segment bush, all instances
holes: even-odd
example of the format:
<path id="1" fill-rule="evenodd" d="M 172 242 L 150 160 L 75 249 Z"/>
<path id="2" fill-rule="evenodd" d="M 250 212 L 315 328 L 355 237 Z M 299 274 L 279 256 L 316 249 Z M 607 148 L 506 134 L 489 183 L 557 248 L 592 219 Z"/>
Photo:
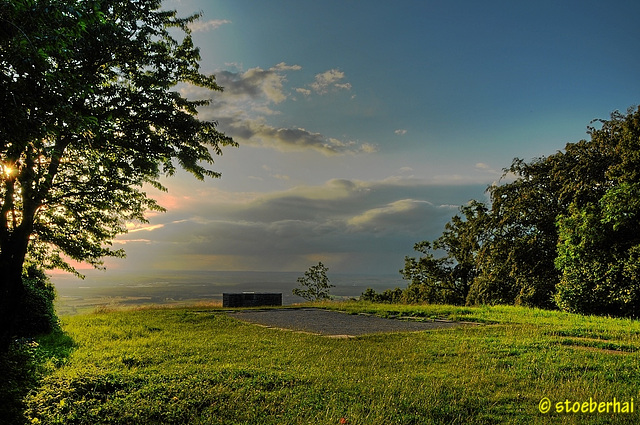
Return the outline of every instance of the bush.
<path id="1" fill-rule="evenodd" d="M 31 336 L 47 333 L 59 328 L 59 324 L 54 305 L 55 295 L 55 289 L 50 281 L 48 277 L 42 269 L 34 265 L 30 265 L 23 271 L 23 278 L 24 292 L 20 304 L 14 326 L 15 334 L 20 337 Z"/>
<path id="2" fill-rule="evenodd" d="M 367 290 L 361 294 L 360 299 L 362 301 L 368 301 L 378 303 L 403 303 L 403 290 L 400 288 L 396 288 L 392 290 L 388 289 L 381 293 L 377 293 L 373 288 L 367 288 Z"/>

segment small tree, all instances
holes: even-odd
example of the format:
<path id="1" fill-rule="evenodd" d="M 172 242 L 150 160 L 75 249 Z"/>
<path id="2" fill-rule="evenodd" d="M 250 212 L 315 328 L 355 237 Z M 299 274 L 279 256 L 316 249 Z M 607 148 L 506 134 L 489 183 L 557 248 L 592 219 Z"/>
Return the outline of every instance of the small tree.
<path id="1" fill-rule="evenodd" d="M 334 287 L 330 282 L 326 274 L 328 268 L 320 262 L 316 266 L 312 266 L 304 273 L 304 277 L 299 277 L 297 281 L 300 287 L 292 290 L 293 294 L 301 297 L 307 300 L 312 301 L 322 300 L 330 298 L 329 292 L 329 288 Z"/>

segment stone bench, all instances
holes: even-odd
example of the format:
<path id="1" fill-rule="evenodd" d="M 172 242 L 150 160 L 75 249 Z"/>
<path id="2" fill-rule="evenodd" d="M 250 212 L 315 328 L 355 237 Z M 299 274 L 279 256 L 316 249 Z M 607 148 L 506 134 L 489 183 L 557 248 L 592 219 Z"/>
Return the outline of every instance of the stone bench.
<path id="1" fill-rule="evenodd" d="M 223 307 L 249 307 L 272 306 L 282 306 L 282 293 L 268 293 L 246 292 L 240 293 L 223 293 Z"/>

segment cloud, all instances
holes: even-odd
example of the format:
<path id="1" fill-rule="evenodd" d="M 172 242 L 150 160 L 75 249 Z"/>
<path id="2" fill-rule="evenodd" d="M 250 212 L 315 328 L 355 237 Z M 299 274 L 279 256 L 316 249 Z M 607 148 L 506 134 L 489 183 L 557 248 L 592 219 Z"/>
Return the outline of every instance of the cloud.
<path id="1" fill-rule="evenodd" d="M 280 151 L 287 152 L 313 150 L 328 156 L 336 155 L 366 153 L 373 153 L 377 150 L 376 146 L 366 143 L 359 144 L 352 141 L 344 141 L 326 136 L 320 133 L 309 131 L 303 128 L 280 128 L 269 125 L 264 119 L 251 119 L 246 117 L 237 116 L 218 119 L 221 127 L 229 135 L 241 144 L 245 144 L 275 149 Z"/>
<path id="2" fill-rule="evenodd" d="M 281 74 L 284 64 L 280 64 L 280 68 L 273 68 L 266 70 L 258 67 L 250 69 L 245 72 L 241 72 L 221 71 L 216 74 L 216 79 L 219 85 L 224 89 L 223 96 L 227 102 L 234 98 L 263 98 L 270 102 L 277 104 L 283 102 L 287 97 L 283 89 L 283 83 L 285 76 Z M 288 69 L 293 69 L 293 67 L 288 67 Z"/>
<path id="3" fill-rule="evenodd" d="M 350 83 L 341 81 L 345 78 L 345 73 L 337 69 L 331 69 L 316 75 L 313 83 L 309 84 L 310 88 L 317 93 L 322 95 L 328 93 L 331 89 L 346 90 L 351 90 L 352 86 Z"/>
<path id="4" fill-rule="evenodd" d="M 281 180 L 286 181 L 290 180 L 290 176 L 282 174 L 278 171 L 273 170 L 272 168 L 266 165 L 263 165 L 262 168 L 264 170 L 269 174 L 269 176 L 277 180 Z"/>
<path id="5" fill-rule="evenodd" d="M 444 211 L 445 215 L 450 216 L 451 212 L 450 206 L 436 206 L 432 203 L 425 200 L 409 199 L 404 199 L 391 202 L 383 206 L 371 209 L 351 218 L 347 222 L 351 229 L 359 231 L 368 231 L 376 233 L 383 232 L 414 231 L 417 222 L 425 217 L 432 217 L 440 215 L 440 212 Z"/>
<path id="6" fill-rule="evenodd" d="M 282 62 L 269 69 L 275 71 L 285 71 L 289 70 L 298 71 L 302 69 L 303 68 L 299 65 L 288 65 L 284 62 Z"/>
<path id="7" fill-rule="evenodd" d="M 128 230 L 127 233 L 133 233 L 142 231 L 146 231 L 150 232 L 160 228 L 164 227 L 164 224 L 148 225 L 141 225 L 136 226 L 132 224 L 128 225 L 127 226 Z"/>
<path id="8" fill-rule="evenodd" d="M 286 175 L 278 174 L 273 174 L 272 177 L 279 180 L 283 180 L 287 181 L 290 180 L 290 176 Z"/>
<path id="9" fill-rule="evenodd" d="M 401 267 L 404 256 L 413 254 L 413 244 L 421 240 L 432 240 L 440 235 L 446 222 L 456 213 L 458 206 L 483 194 L 484 186 L 440 186 L 412 179 L 396 179 L 369 182 L 335 178 L 320 185 L 297 186 L 287 190 L 264 193 L 228 193 L 210 187 L 191 195 L 175 208 L 165 214 L 153 217 L 150 224 L 155 230 L 144 233 L 144 238 L 129 239 L 124 235 L 117 239 L 128 244 L 128 261 L 137 269 L 161 269 L 191 264 L 197 257 L 198 267 L 213 270 L 235 265 L 249 264 L 255 270 L 303 270 L 309 267 L 309 258 L 332 258 L 332 263 L 327 265 L 336 271 L 358 270 L 394 273 Z"/>
<path id="10" fill-rule="evenodd" d="M 350 90 L 352 87 L 353 86 L 349 83 L 337 83 L 333 85 L 333 86 L 338 89 Z"/>
<path id="11" fill-rule="evenodd" d="M 480 162 L 475 164 L 475 168 L 480 171 L 486 172 L 492 174 L 498 175 L 502 174 L 491 167 L 491 166 L 485 163 Z"/>
<path id="12" fill-rule="evenodd" d="M 397 135 L 404 135 L 408 132 L 407 131 L 406 129 L 398 129 L 393 132 Z"/>
<path id="13" fill-rule="evenodd" d="M 281 127 L 270 124 L 267 118 L 281 113 L 276 107 L 287 100 L 290 94 L 285 85 L 287 72 L 297 72 L 303 68 L 299 65 L 290 65 L 282 62 L 268 69 L 258 67 L 247 70 L 223 70 L 216 73 L 216 80 L 223 89 L 223 93 L 216 93 L 210 106 L 200 110 L 201 118 L 218 121 L 220 129 L 242 145 L 256 146 L 273 149 L 283 152 L 315 151 L 328 156 L 351 154 L 369 154 L 377 152 L 377 146 L 372 143 L 343 140 L 300 127 Z M 316 81 L 311 85 L 316 91 L 323 92 L 330 89 L 347 89 L 348 83 L 343 83 L 344 73 L 337 70 L 330 70 L 316 76 Z M 183 94 L 193 98 L 204 98 L 211 94 L 189 85 L 180 89 Z M 295 93 L 310 94 L 312 89 L 296 88 Z"/>
<path id="14" fill-rule="evenodd" d="M 112 242 L 115 244 L 125 245 L 128 244 L 137 243 L 150 244 L 152 240 L 148 239 L 119 239 Z"/>
<path id="15" fill-rule="evenodd" d="M 204 32 L 216 29 L 223 25 L 232 23 L 228 20 L 209 20 L 207 21 L 196 21 L 188 25 L 192 32 Z"/>
<path id="16" fill-rule="evenodd" d="M 367 153 L 374 153 L 378 151 L 378 147 L 376 145 L 368 143 L 362 143 L 360 146 L 360 152 Z"/>

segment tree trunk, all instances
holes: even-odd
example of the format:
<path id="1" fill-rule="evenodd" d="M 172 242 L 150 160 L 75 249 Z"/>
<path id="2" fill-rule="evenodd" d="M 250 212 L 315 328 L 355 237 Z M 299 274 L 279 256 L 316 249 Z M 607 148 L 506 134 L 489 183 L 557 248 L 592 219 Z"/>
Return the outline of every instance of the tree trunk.
<path id="1" fill-rule="evenodd" d="M 59 155 L 52 159 L 44 184 L 44 188 L 37 190 L 33 183 L 37 180 L 33 174 L 34 163 L 31 152 L 27 151 L 25 155 L 26 166 L 17 177 L 5 181 L 6 189 L 0 212 L 0 352 L 6 352 L 15 334 L 16 315 L 19 314 L 25 290 L 22 280 L 22 272 L 37 209 L 45 193 L 51 186 L 54 177 L 57 172 L 60 161 Z M 20 188 L 22 202 L 21 221 L 18 225 L 16 218 L 16 213 L 11 214 L 14 223 L 8 221 L 9 211 L 13 210 L 15 206 L 14 194 L 16 190 L 16 186 Z M 57 147 L 63 151 L 68 143 L 63 138 Z"/>
<path id="2" fill-rule="evenodd" d="M 0 353 L 7 351 L 15 334 L 15 319 L 20 307 L 24 292 L 24 288 L 22 280 L 22 270 L 24 255 L 22 259 L 7 255 L 0 255 Z"/>
<path id="3" fill-rule="evenodd" d="M 32 225 L 33 215 L 26 217 L 32 221 L 23 222 L 14 232 L 3 232 L 0 241 L 0 352 L 6 352 L 15 334 L 16 315 L 19 314 L 25 290 L 22 279 L 23 266 L 26 256 Z"/>

